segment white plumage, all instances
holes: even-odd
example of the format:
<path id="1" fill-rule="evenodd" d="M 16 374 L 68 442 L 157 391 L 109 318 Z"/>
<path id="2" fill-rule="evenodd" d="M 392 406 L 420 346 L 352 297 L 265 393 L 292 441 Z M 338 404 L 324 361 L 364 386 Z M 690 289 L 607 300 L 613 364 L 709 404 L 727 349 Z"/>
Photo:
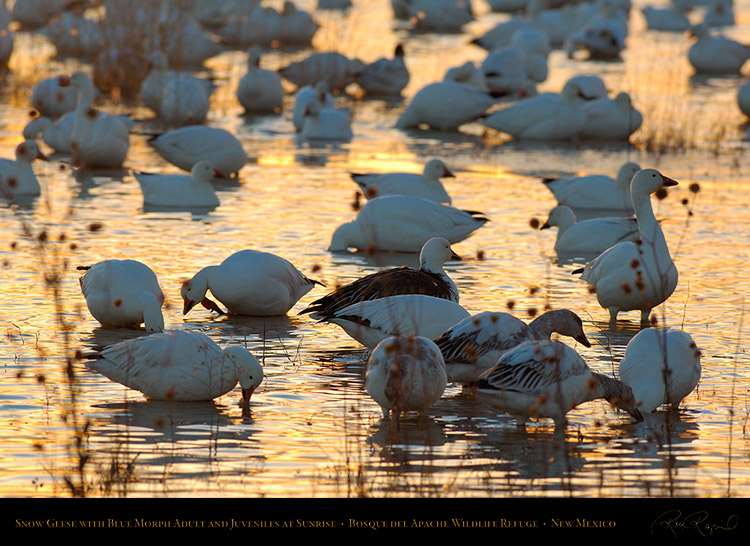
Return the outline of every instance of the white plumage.
<path id="1" fill-rule="evenodd" d="M 92 108 L 94 90 L 93 83 L 87 74 L 79 71 L 70 76 L 69 84 L 78 89 L 78 101 L 76 107 L 73 128 L 71 135 L 71 148 L 74 165 L 81 167 L 98 168 L 121 168 L 129 149 L 129 127 L 120 117 L 100 112 Z"/>
<path id="2" fill-rule="evenodd" d="M 542 225 L 541 229 L 558 228 L 554 248 L 557 253 L 567 255 L 577 254 L 582 255 L 598 254 L 623 241 L 635 241 L 640 237 L 637 220 L 629 217 L 608 217 L 594 218 L 578 221 L 572 209 L 564 205 L 558 205 L 550 211 L 547 221 Z"/>
<path id="3" fill-rule="evenodd" d="M 635 399 L 636 406 L 644 415 L 653 412 L 663 404 L 671 404 L 674 408 L 697 387 L 701 375 L 700 350 L 690 335 L 682 330 L 671 328 L 649 328 L 643 330 L 633 337 L 628 344 L 625 355 L 619 365 L 619 372 L 621 380 L 632 388 Z"/>
<path id="4" fill-rule="evenodd" d="M 233 134 L 222 128 L 200 125 L 177 128 L 153 137 L 148 140 L 148 144 L 167 161 L 186 171 L 191 171 L 195 164 L 201 161 L 207 160 L 211 162 L 217 170 L 226 175 L 236 174 L 248 162 L 248 157 L 240 141 Z"/>
<path id="5" fill-rule="evenodd" d="M 162 311 L 164 296 L 154 272 L 143 263 L 133 260 L 112 260 L 101 261 L 89 267 L 78 268 L 88 270 L 79 280 L 82 292 L 92 316 L 104 327 L 138 327 L 143 324 L 146 331 L 150 333 L 164 331 L 164 322 Z"/>
<path id="6" fill-rule="evenodd" d="M 20 196 L 38 196 L 41 192 L 41 186 L 32 168 L 32 162 L 36 159 L 46 159 L 39 149 L 37 144 L 32 140 L 25 140 L 16 147 L 15 154 L 15 160 L 4 158 L 0 159 L 0 197 L 6 198 Z"/>
<path id="7" fill-rule="evenodd" d="M 240 80 L 237 90 L 237 97 L 247 114 L 259 114 L 278 113 L 282 111 L 284 93 L 282 85 L 281 77 L 277 72 L 261 68 L 260 63 L 262 49 L 258 46 L 252 46 L 248 52 L 247 71 Z"/>
<path id="8" fill-rule="evenodd" d="M 354 248 L 361 250 L 372 249 L 399 252 L 419 252 L 424 244 L 433 237 L 442 237 L 453 244 L 464 240 L 488 221 L 480 213 L 470 212 L 417 197 L 401 195 L 382 196 L 366 202 L 353 221 L 342 224 L 334 231 L 328 251 L 336 252 Z"/>
<path id="9" fill-rule="evenodd" d="M 553 193 L 559 204 L 568 206 L 573 209 L 590 210 L 607 210 L 616 211 L 622 214 L 630 214 L 634 213 L 630 189 L 631 180 L 640 169 L 639 164 L 632 162 L 627 162 L 620 167 L 615 178 L 601 174 L 596 174 L 549 180 L 544 181 L 547 188 Z"/>
<path id="10" fill-rule="evenodd" d="M 173 401 L 206 401 L 215 399 L 231 391 L 239 382 L 242 392 L 242 400 L 247 403 L 255 390 L 263 381 L 263 371 L 259 362 L 249 351 L 238 345 L 233 345 L 223 350 L 208 336 L 200 332 L 171 330 L 121 342 L 104 349 L 87 365 L 112 380 L 143 393 L 147 399 Z"/>
<path id="11" fill-rule="evenodd" d="M 218 265 L 204 267 L 182 285 L 181 292 L 184 303 L 183 313 L 187 314 L 194 306 L 200 303 L 206 308 L 223 314 L 216 304 L 205 296 L 209 289 L 214 297 L 226 306 L 229 314 L 256 316 L 271 316 L 284 315 L 299 299 L 310 291 L 317 282 L 306 277 L 295 266 L 285 259 L 270 253 L 247 249 L 233 254 Z"/>
<path id="12" fill-rule="evenodd" d="M 202 161 L 194 165 L 190 175 L 176 174 L 133 173 L 141 187 L 145 206 L 184 208 L 216 208 L 220 203 L 212 184 L 214 176 L 225 176 L 216 169 L 211 161 Z"/>
<path id="13" fill-rule="evenodd" d="M 409 72 L 404 60 L 404 47 L 400 44 L 396 47 L 393 59 L 382 58 L 365 65 L 361 72 L 356 79 L 357 83 L 367 95 L 376 96 L 398 96 L 409 82 L 410 76 Z"/>
<path id="14" fill-rule="evenodd" d="M 402 129 L 410 129 L 425 125 L 433 129 L 443 131 L 456 131 L 460 126 L 474 121 L 485 114 L 488 108 L 494 104 L 494 99 L 486 93 L 472 85 L 454 81 L 444 81 L 429 84 L 418 91 L 397 120 L 396 127 Z"/>
<path id="15" fill-rule="evenodd" d="M 637 310 L 641 312 L 641 324 L 648 324 L 651 310 L 668 299 L 675 290 L 678 280 L 678 271 L 672 259 L 662 230 L 654 215 L 649 195 L 663 187 L 677 185 L 676 181 L 666 177 L 654 169 L 643 169 L 636 174 L 631 183 L 631 195 L 639 228 L 639 242 L 622 242 L 608 249 L 583 268 L 582 278 L 596 294 L 597 299 L 602 307 L 609 310 L 611 322 L 615 321 L 619 312 Z"/>
<path id="16" fill-rule="evenodd" d="M 354 173 L 350 176 L 359 187 L 362 193 L 368 200 L 387 195 L 409 195 L 426 199 L 440 203 L 451 204 L 451 199 L 441 182 L 440 177 L 456 177 L 447 167 L 441 159 L 432 159 L 426 163 L 421 174 L 402 172 L 378 173 L 366 174 Z"/>
<path id="17" fill-rule="evenodd" d="M 419 336 L 393 336 L 385 339 L 375 347 L 368 360 L 365 382 L 367 392 L 380 405 L 385 418 L 391 415 L 398 417 L 401 413 L 413 411 L 423 414 L 440 399 L 447 385 L 447 378 L 443 358 L 439 350 L 430 339 Z"/>
<path id="18" fill-rule="evenodd" d="M 451 326 L 469 316 L 468 312 L 458 304 L 450 300 L 419 294 L 407 294 L 391 296 L 359 302 L 334 312 L 332 316 L 325 317 L 320 320 L 338 325 L 352 338 L 371 349 L 387 337 L 397 335 L 416 335 L 434 339 Z"/>
<path id="19" fill-rule="evenodd" d="M 585 117 L 585 122 L 580 133 L 581 138 L 603 140 L 622 140 L 627 141 L 632 134 L 639 129 L 643 121 L 643 115 L 633 106 L 630 95 L 625 92 L 620 92 L 612 99 L 604 97 L 584 102 L 582 106 Z"/>
<path id="20" fill-rule="evenodd" d="M 750 46 L 721 35 L 713 35 L 706 24 L 702 23 L 692 27 L 692 33 L 698 39 L 690 47 L 688 51 L 688 60 L 698 74 L 738 74 L 750 56 Z"/>

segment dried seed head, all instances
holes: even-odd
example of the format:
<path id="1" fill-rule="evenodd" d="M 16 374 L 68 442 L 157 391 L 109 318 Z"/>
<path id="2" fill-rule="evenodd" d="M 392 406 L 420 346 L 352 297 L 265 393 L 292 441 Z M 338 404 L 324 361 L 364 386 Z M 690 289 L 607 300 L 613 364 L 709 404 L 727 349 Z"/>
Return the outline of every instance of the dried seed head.
<path id="1" fill-rule="evenodd" d="M 626 282 L 621 283 L 621 287 L 623 291 L 625 294 L 629 294 L 631 293 L 631 289 L 630 285 Z"/>
<path id="2" fill-rule="evenodd" d="M 667 190 L 664 188 L 660 188 L 655 192 L 655 197 L 656 195 L 657 199 L 662 200 L 666 198 L 668 194 Z"/>
<path id="3" fill-rule="evenodd" d="M 481 250 L 477 251 L 477 258 L 480 262 L 481 261 L 485 260 L 485 252 L 484 250 Z"/>
<path id="4" fill-rule="evenodd" d="M 510 310 L 511 310 L 515 307 L 515 303 L 513 300 L 509 300 L 506 304 L 506 307 Z"/>
<path id="5" fill-rule="evenodd" d="M 540 223 L 539 219 L 535 218 L 532 218 L 529 223 L 531 228 L 536 230 L 537 229 L 539 228 L 540 224 Z"/>
<path id="6" fill-rule="evenodd" d="M 697 183 L 692 183 L 691 185 L 690 183 L 689 190 L 693 193 L 698 193 L 700 190 L 700 185 Z"/>

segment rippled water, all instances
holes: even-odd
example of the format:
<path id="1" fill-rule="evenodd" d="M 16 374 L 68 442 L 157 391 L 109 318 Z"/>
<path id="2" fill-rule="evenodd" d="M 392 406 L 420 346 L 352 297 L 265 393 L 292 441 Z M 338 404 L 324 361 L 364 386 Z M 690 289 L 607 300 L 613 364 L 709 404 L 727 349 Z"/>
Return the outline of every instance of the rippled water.
<path id="1" fill-rule="evenodd" d="M 64 477 L 76 476 L 71 434 L 72 416 L 88 424 L 85 477 L 89 495 L 328 497 L 358 496 L 483 497 L 585 497 L 748 496 L 748 321 L 745 298 L 750 291 L 747 228 L 750 192 L 744 122 L 734 100 L 740 77 L 695 79 L 686 61 L 687 36 L 648 33 L 634 10 L 624 62 L 598 63 L 569 60 L 558 50 L 550 57 L 550 79 L 541 86 L 555 91 L 573 73 L 600 72 L 611 90 L 627 90 L 647 117 L 632 146 L 589 143 L 582 145 L 512 143 L 469 124 L 460 133 L 400 132 L 391 127 L 418 88 L 441 77 L 447 67 L 482 58 L 485 53 L 467 42 L 505 16 L 484 13 L 460 35 L 413 34 L 394 21 L 386 1 L 364 0 L 345 13 L 321 12 L 317 48 L 342 50 L 368 61 L 389 54 L 397 42 L 404 42 L 412 78 L 402 102 L 339 100 L 353 109 L 355 137 L 348 143 L 314 147 L 296 140 L 289 117 L 244 118 L 232 92 L 244 71 L 245 53 L 229 52 L 206 63 L 220 83 L 208 123 L 234 131 L 251 157 L 237 184 L 218 188 L 222 206 L 207 214 L 144 212 L 139 186 L 129 171 L 79 176 L 56 160 L 34 166 L 46 194 L 14 213 L 6 203 L 0 206 L 2 323 L 0 385 L 0 496 L 69 496 Z M 703 350 L 703 375 L 699 388 L 683 402 L 679 415 L 637 425 L 601 401 L 574 409 L 564 440 L 554 436 L 550 422 L 534 423 L 521 435 L 507 416 L 495 414 L 453 384 L 425 421 L 406 417 L 396 430 L 381 420 L 381 411 L 362 388 L 367 353 L 337 327 L 315 322 L 296 313 L 326 290 L 318 286 L 284 318 L 214 317 L 201 308 L 182 316 L 179 293 L 180 282 L 241 248 L 263 249 L 283 256 L 331 288 L 390 264 L 415 264 L 415 255 L 333 255 L 326 251 L 334 227 L 354 217 L 352 171 L 419 170 L 430 157 L 442 157 L 458 177 L 445 181 L 456 206 L 482 210 L 492 220 L 472 238 L 454 246 L 465 261 L 448 265 L 468 311 L 505 310 L 509 301 L 520 318 L 547 305 L 571 308 L 582 316 L 593 348 L 576 347 L 593 369 L 614 374 L 628 340 L 637 332 L 637 314 L 624 314 L 617 330 L 609 330 L 607 313 L 570 272 L 582 262 L 558 260 L 553 251 L 555 231 L 533 231 L 529 220 L 544 219 L 555 202 L 538 177 L 579 172 L 613 173 L 627 159 L 658 168 L 681 184 L 655 207 L 680 272 L 680 286 L 658 313 L 663 322 L 689 331 Z M 137 331 L 103 331 L 85 309 L 75 266 L 110 258 L 137 258 L 154 269 L 167 296 L 166 326 L 204 331 L 222 345 L 241 340 L 264 362 L 266 378 L 247 412 L 237 406 L 238 390 L 206 405 L 153 403 L 75 362 L 76 398 L 72 415 L 63 356 L 138 335 Z M 44 75 L 81 67 L 74 61 L 52 61 L 53 49 L 36 34 L 18 33 L 13 69 L 2 76 L 0 115 L 0 157 L 11 157 L 27 119 L 30 84 Z M 132 136 L 127 168 L 178 173 L 147 147 L 145 135 Z M 737 2 L 734 36 L 750 35 L 750 3 Z M 59 308 L 43 281 L 44 273 L 63 265 Z M 276 52 L 264 57 L 264 66 L 281 66 L 307 52 Z M 24 223 L 50 234 L 42 254 L 22 229 Z M 131 105 L 104 103 L 102 108 L 130 112 Z M 58 312 L 71 327 L 66 337 L 58 328 Z M 701 184 L 698 195 L 687 191 L 692 181 Z"/>

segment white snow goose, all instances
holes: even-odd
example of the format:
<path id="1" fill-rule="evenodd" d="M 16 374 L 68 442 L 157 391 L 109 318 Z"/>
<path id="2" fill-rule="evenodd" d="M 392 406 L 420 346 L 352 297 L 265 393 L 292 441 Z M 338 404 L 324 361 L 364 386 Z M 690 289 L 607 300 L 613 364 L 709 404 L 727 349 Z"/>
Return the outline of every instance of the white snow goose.
<path id="1" fill-rule="evenodd" d="M 436 236 L 425 243 L 420 253 L 420 268 L 399 267 L 386 269 L 367 275 L 340 287 L 334 291 L 314 301 L 300 313 L 310 313 L 313 318 L 319 319 L 331 316 L 337 311 L 355 303 L 400 294 L 423 294 L 458 302 L 459 296 L 456 285 L 444 270 L 443 264 L 450 260 L 460 260 L 461 258 L 453 252 L 448 241 Z"/>
<path id="2" fill-rule="evenodd" d="M 247 249 L 235 253 L 224 260 L 221 264 L 204 267 L 182 285 L 181 292 L 184 304 L 183 314 L 187 314 L 193 307 L 199 303 L 208 309 L 221 314 L 225 314 L 216 303 L 205 296 L 209 289 L 214 297 L 227 307 L 227 314 L 254 316 L 278 316 L 286 314 L 297 301 L 311 290 L 315 284 L 322 284 L 303 275 L 295 266 L 285 259 L 270 253 Z"/>
<path id="3" fill-rule="evenodd" d="M 586 119 L 580 133 L 581 138 L 603 140 L 622 140 L 627 141 L 632 134 L 639 129 L 643 121 L 643 116 L 632 104 L 630 95 L 625 92 L 620 92 L 612 99 L 605 97 L 587 101 L 581 105 Z"/>
<path id="4" fill-rule="evenodd" d="M 201 332 L 170 330 L 118 343 L 102 350 L 86 365 L 110 379 L 142 393 L 148 400 L 183 401 L 209 401 L 227 394 L 239 383 L 242 391 L 242 401 L 248 404 L 253 393 L 263 380 L 263 370 L 257 359 L 246 349 L 238 345 L 232 345 L 223 350 L 210 338 Z"/>
<path id="5" fill-rule="evenodd" d="M 567 412 L 590 400 L 604 399 L 614 406 L 625 411 L 637 420 L 643 419 L 635 405 L 632 390 L 620 380 L 592 371 L 576 351 L 560 342 L 549 340 L 524 342 L 502 355 L 494 367 L 486 371 L 478 383 L 478 394 L 481 400 L 493 408 L 514 417 L 519 428 L 524 428 L 529 419 L 552 418 L 558 432 L 563 431 L 567 423 Z"/>
<path id="6" fill-rule="evenodd" d="M 439 179 L 446 177 L 454 178 L 455 176 L 441 159 L 433 159 L 425 163 L 422 174 L 403 172 L 375 173 L 365 174 L 352 172 L 351 177 L 359 187 L 362 193 L 368 200 L 387 195 L 410 195 L 450 205 L 452 200 Z"/>
<path id="7" fill-rule="evenodd" d="M 701 352 L 691 336 L 683 330 L 668 328 L 646 328 L 631 339 L 627 346 L 625 356 L 619 364 L 619 373 L 621 380 L 632 388 L 636 405 L 643 414 L 650 414 L 663 404 L 669 404 L 674 408 L 697 387 L 701 374 Z"/>
<path id="8" fill-rule="evenodd" d="M 204 160 L 194 165 L 190 175 L 176 174 L 133 173 L 141 188 L 145 206 L 172 208 L 216 208 L 220 203 L 212 184 L 214 177 L 224 177 L 222 173 L 215 168 L 212 162 Z"/>
<path id="9" fill-rule="evenodd" d="M 56 119 L 68 112 L 74 111 L 77 105 L 78 89 L 69 86 L 69 77 L 65 75 L 46 78 L 41 80 L 34 85 L 31 96 L 31 104 L 41 115 L 52 119 Z"/>
<path id="10" fill-rule="evenodd" d="M 36 159 L 46 159 L 39 149 L 35 141 L 31 140 L 25 140 L 16 147 L 15 154 L 15 160 L 4 158 L 0 159 L 0 197 L 9 198 L 20 196 L 37 196 L 41 194 L 41 186 L 32 168 L 32 162 Z"/>
<path id="11" fill-rule="evenodd" d="M 445 360 L 449 381 L 467 384 L 475 383 L 485 371 L 495 365 L 500 356 L 524 341 L 535 340 L 549 340 L 553 333 L 569 336 L 586 347 L 591 346 L 584 332 L 581 319 L 572 311 L 565 309 L 546 311 L 528 324 L 509 313 L 486 311 L 464 319 L 448 329 L 435 340 L 442 353 Z"/>
<path id="12" fill-rule="evenodd" d="M 152 137 L 148 140 L 148 144 L 160 155 L 169 162 L 186 171 L 191 171 L 196 163 L 206 160 L 211 161 L 216 169 L 226 175 L 237 174 L 248 161 L 248 156 L 239 140 L 231 133 L 222 128 L 200 125 L 180 127 Z"/>
<path id="13" fill-rule="evenodd" d="M 676 185 L 676 181 L 664 176 L 656 169 L 643 169 L 635 175 L 631 183 L 631 196 L 639 228 L 640 237 L 637 242 L 621 242 L 606 250 L 583 268 L 581 277 L 596 294 L 597 300 L 602 307 L 609 310 L 611 323 L 615 323 L 619 312 L 637 310 L 641 312 L 641 325 L 648 324 L 651 310 L 668 299 L 674 291 L 678 282 L 678 271 L 672 259 L 662 230 L 654 215 L 649 196 L 660 188 Z"/>
<path id="14" fill-rule="evenodd" d="M 672 0 L 671 4 L 667 7 L 657 7 L 649 5 L 641 8 L 648 29 L 651 30 L 673 32 L 682 32 L 686 31 L 692 26 L 687 14 L 690 8 L 689 3 L 683 0 Z"/>
<path id="15" fill-rule="evenodd" d="M 305 86 L 299 89 L 295 94 L 295 100 L 293 110 L 292 119 L 296 132 L 302 132 L 306 118 L 304 114 L 309 104 L 315 100 L 322 101 L 323 108 L 331 108 L 335 107 L 335 103 L 328 86 L 327 82 L 321 81 L 312 86 Z"/>
<path id="16" fill-rule="evenodd" d="M 627 162 L 620 167 L 615 178 L 601 174 L 596 174 L 555 179 L 543 179 L 544 184 L 553 194 L 560 205 L 564 205 L 576 210 L 598 210 L 617 211 L 622 214 L 634 214 L 630 188 L 631 180 L 640 169 L 639 164 L 632 162 Z"/>
<path id="17" fill-rule="evenodd" d="M 75 112 L 74 126 L 71 135 L 71 147 L 74 165 L 78 167 L 99 168 L 121 168 L 129 149 L 129 126 L 118 116 L 106 114 L 92 108 L 94 90 L 92 81 L 86 73 L 79 71 L 70 76 L 69 84 L 78 89 L 78 100 Z"/>
<path id="18" fill-rule="evenodd" d="M 82 292 L 89 310 L 93 317 L 105 328 L 138 327 L 143 324 L 147 333 L 160 332 L 164 330 L 164 322 L 162 311 L 164 296 L 154 272 L 143 263 L 133 260 L 119 260 L 114 259 L 99 262 L 91 266 L 79 266 L 79 270 L 87 270 L 79 279 Z"/>
<path id="19" fill-rule="evenodd" d="M 349 108 L 326 107 L 324 103 L 325 97 L 318 96 L 317 100 L 311 101 L 307 106 L 302 115 L 304 120 L 300 136 L 303 140 L 314 141 L 350 140 L 353 135 L 351 125 L 351 112 Z"/>
<path id="20" fill-rule="evenodd" d="M 331 316 L 322 317 L 321 321 L 338 325 L 352 338 L 371 350 L 386 337 L 397 335 L 416 335 L 434 339 L 451 326 L 469 316 L 468 312 L 457 303 L 450 300 L 421 294 L 402 294 L 357 302 L 334 312 Z"/>
<path id="21" fill-rule="evenodd" d="M 360 59 L 351 59 L 338 52 L 318 52 L 302 60 L 293 62 L 278 71 L 281 76 L 295 85 L 299 88 L 309 85 L 313 86 L 317 83 L 322 81 L 326 83 L 331 91 L 335 92 L 342 91 L 350 84 L 356 81 L 363 72 L 365 65 Z"/>
<path id="22" fill-rule="evenodd" d="M 688 50 L 688 60 L 698 74 L 739 74 L 741 69 L 750 56 L 750 46 L 721 35 L 712 35 L 708 26 L 702 23 L 692 27 L 692 33 L 697 39 Z"/>
<path id="23" fill-rule="evenodd" d="M 746 116 L 750 118 L 750 80 L 746 80 L 738 89 L 737 94 L 737 104 L 742 113 Z"/>
<path id="24" fill-rule="evenodd" d="M 329 251 L 338 252 L 353 248 L 360 250 L 374 250 L 400 252 L 420 252 L 423 244 L 433 237 L 442 237 L 452 244 L 463 241 L 488 221 L 481 213 L 463 210 L 424 199 L 405 195 L 393 195 L 380 197 L 366 202 L 353 221 L 342 224 L 333 233 Z"/>
<path id="25" fill-rule="evenodd" d="M 584 124 L 585 119 L 580 101 L 581 89 L 576 83 L 567 82 L 560 93 L 546 92 L 524 100 L 519 101 L 506 108 L 496 111 L 488 116 L 482 121 L 482 125 L 509 135 L 515 139 L 560 140 L 571 140 L 577 138 Z"/>
<path id="26" fill-rule="evenodd" d="M 278 113 L 282 110 L 284 94 L 281 77 L 277 72 L 261 68 L 260 63 L 262 51 L 258 45 L 251 47 L 248 52 L 247 72 L 240 79 L 236 94 L 239 101 L 247 114 L 263 114 Z"/>
<path id="27" fill-rule="evenodd" d="M 597 255 L 618 243 L 624 241 L 636 241 L 640 236 L 636 219 L 631 217 L 601 217 L 578 221 L 573 210 L 565 205 L 558 205 L 551 210 L 547 220 L 540 229 L 558 228 L 554 248 L 557 253 L 563 255 Z"/>
<path id="28" fill-rule="evenodd" d="M 42 139 L 46 145 L 54 149 L 55 153 L 66 154 L 71 154 L 71 137 L 73 129 L 75 117 L 74 112 L 69 112 L 54 120 L 48 117 L 42 116 L 37 117 L 29 121 L 23 130 L 23 137 L 30 140 L 36 139 L 41 135 Z"/>
<path id="29" fill-rule="evenodd" d="M 447 385 L 447 379 L 444 360 L 439 350 L 429 338 L 418 336 L 393 336 L 385 339 L 375 347 L 368 359 L 365 381 L 366 392 L 380 405 L 385 418 L 392 416 L 397 419 L 403 413 L 414 411 L 424 415 L 442 396 Z"/>
<path id="30" fill-rule="evenodd" d="M 421 89 L 414 95 L 406 108 L 399 117 L 396 124 L 396 128 L 403 129 L 414 129 L 424 126 L 440 131 L 455 131 L 462 125 L 472 122 L 485 115 L 488 108 L 494 104 L 493 97 L 473 85 L 454 81 L 442 81 L 429 84 Z"/>
<path id="31" fill-rule="evenodd" d="M 393 59 L 382 58 L 366 65 L 356 79 L 357 83 L 368 96 L 399 96 L 408 83 L 411 77 L 404 61 L 405 52 L 402 45 L 398 44 L 395 50 Z"/>

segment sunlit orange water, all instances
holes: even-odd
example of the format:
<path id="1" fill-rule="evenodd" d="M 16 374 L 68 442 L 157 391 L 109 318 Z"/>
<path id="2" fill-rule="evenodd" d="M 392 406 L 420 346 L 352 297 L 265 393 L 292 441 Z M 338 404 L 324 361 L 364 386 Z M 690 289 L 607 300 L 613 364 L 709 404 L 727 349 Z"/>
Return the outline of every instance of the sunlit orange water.
<path id="1" fill-rule="evenodd" d="M 0 418 L 0 496 L 68 496 L 62 479 L 75 467 L 63 357 L 136 336 L 138 332 L 102 330 L 85 308 L 75 267 L 110 258 L 136 258 L 153 268 L 167 297 L 166 327 L 203 330 L 221 345 L 241 341 L 263 361 L 266 378 L 246 412 L 237 405 L 239 389 L 209 404 L 146 403 L 141 395 L 86 369 L 84 361 L 75 360 L 78 422 L 90 421 L 87 449 L 93 453 L 84 477 L 88 495 L 177 496 L 427 496 L 436 497 L 535 496 L 747 496 L 750 492 L 747 444 L 748 393 L 747 318 L 750 182 L 744 120 L 734 101 L 739 78 L 693 79 L 686 58 L 687 36 L 645 32 L 640 14 L 634 9 L 624 63 L 595 63 L 568 59 L 558 50 L 550 56 L 550 77 L 541 88 L 556 91 L 572 73 L 600 72 L 612 91 L 628 90 L 647 119 L 632 140 L 640 146 L 602 145 L 516 144 L 469 124 L 461 133 L 406 133 L 393 129 L 396 118 L 417 90 L 466 60 L 482 60 L 484 52 L 467 42 L 506 16 L 485 13 L 458 35 L 412 34 L 392 20 L 388 1 L 362 0 L 346 13 L 321 12 L 315 45 L 371 60 L 391 54 L 394 44 L 404 42 L 412 79 L 401 102 L 339 100 L 353 109 L 353 141 L 314 148 L 296 139 L 289 116 L 245 119 L 233 93 L 245 67 L 245 52 L 228 52 L 207 62 L 219 82 L 208 123 L 234 131 L 251 157 L 237 184 L 219 186 L 220 207 L 207 214 L 144 212 L 139 186 L 129 171 L 77 178 L 68 166 L 56 160 L 34 165 L 45 195 L 15 212 L 5 203 L 0 208 L 2 312 Z M 415 255 L 334 255 L 326 251 L 333 229 L 354 216 L 351 171 L 419 171 L 430 157 L 442 157 L 457 177 L 444 182 L 456 206 L 483 211 L 492 221 L 454 249 L 465 259 L 448 267 L 468 311 L 507 310 L 526 320 L 530 309 L 569 307 L 582 317 L 592 348 L 576 347 L 593 369 L 614 375 L 628 340 L 637 332 L 638 314 L 623 314 L 617 331 L 609 330 L 607 313 L 571 271 L 583 263 L 558 261 L 553 250 L 555 231 L 533 231 L 530 219 L 543 219 L 556 202 L 539 177 L 580 172 L 613 174 L 626 159 L 657 168 L 681 183 L 664 201 L 653 201 L 680 273 L 679 287 L 657 314 L 664 323 L 690 331 L 703 353 L 703 380 L 668 425 L 636 424 L 601 401 L 588 403 L 571 412 L 565 443 L 553 437 L 551 422 L 534 423 L 523 436 L 509 417 L 496 414 L 453 384 L 425 422 L 409 417 L 394 432 L 362 385 L 367 352 L 337 327 L 296 314 L 327 289 L 316 287 L 284 318 L 215 317 L 200 307 L 183 317 L 179 291 L 181 281 L 243 247 L 277 253 L 331 288 L 385 266 L 416 263 Z M 76 61 L 54 62 L 52 48 L 39 36 L 19 32 L 13 61 L 0 86 L 0 155 L 11 158 L 27 118 L 30 84 L 47 74 L 80 68 Z M 146 135 L 132 135 L 127 169 L 178 173 L 146 145 Z M 750 35 L 750 3 L 737 2 L 735 36 Z M 42 275 L 63 266 L 59 310 Z M 264 65 L 277 67 L 307 52 L 273 53 L 264 58 Z M 68 349 L 56 318 L 58 310 L 70 328 Z M 36 253 L 36 237 L 46 229 L 45 251 Z M 102 102 L 101 107 L 126 112 L 130 106 Z M 699 194 L 687 190 L 692 182 L 700 183 Z M 107 479 L 114 461 L 120 473 Z M 681 138 L 686 147 L 670 149 Z"/>

